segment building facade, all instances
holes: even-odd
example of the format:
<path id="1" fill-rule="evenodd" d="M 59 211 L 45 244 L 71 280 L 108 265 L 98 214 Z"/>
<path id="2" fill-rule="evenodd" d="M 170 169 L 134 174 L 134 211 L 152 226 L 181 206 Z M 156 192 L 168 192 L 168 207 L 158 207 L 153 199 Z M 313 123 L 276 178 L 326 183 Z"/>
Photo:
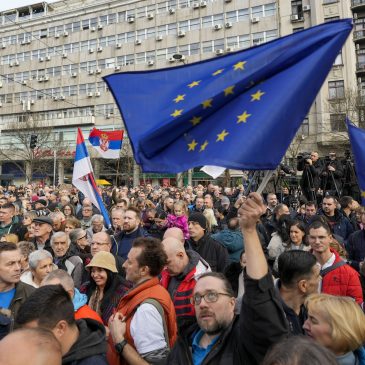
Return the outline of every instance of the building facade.
<path id="1" fill-rule="evenodd" d="M 0 134 L 0 158 L 3 178 L 14 175 L 14 181 L 24 181 L 24 174 L 9 159 L 17 160 L 25 171 L 36 159 L 45 159 L 44 175 L 54 177 L 58 183 L 72 176 L 72 156 L 75 146 L 77 126 L 82 129 L 86 138 L 93 127 L 109 130 L 123 128 L 123 122 L 112 96 L 102 79 L 105 75 L 116 72 L 136 70 L 148 70 L 178 65 L 182 56 L 187 64 L 260 44 L 305 28 L 338 18 L 356 17 L 354 39 L 348 39 L 299 131 L 294 151 L 317 149 L 323 156 L 331 149 L 338 149 L 349 143 L 342 118 L 345 113 L 342 101 L 351 91 L 356 92 L 358 83 L 363 91 L 365 83 L 365 30 L 361 15 L 365 8 L 365 0 L 318 0 L 164 0 L 128 1 L 64 0 L 49 4 L 45 2 L 0 13 Z M 28 151 L 30 161 L 15 154 L 20 139 L 18 135 L 28 131 L 28 136 L 41 128 L 50 130 L 46 143 L 36 151 Z M 97 175 L 114 182 L 119 167 L 111 162 L 106 164 L 90 150 Z M 138 181 L 138 169 L 130 159 L 127 140 L 125 155 L 130 170 L 123 179 Z M 24 148 L 29 144 L 23 137 Z M 144 179 L 150 180 L 153 176 L 147 175 Z"/>

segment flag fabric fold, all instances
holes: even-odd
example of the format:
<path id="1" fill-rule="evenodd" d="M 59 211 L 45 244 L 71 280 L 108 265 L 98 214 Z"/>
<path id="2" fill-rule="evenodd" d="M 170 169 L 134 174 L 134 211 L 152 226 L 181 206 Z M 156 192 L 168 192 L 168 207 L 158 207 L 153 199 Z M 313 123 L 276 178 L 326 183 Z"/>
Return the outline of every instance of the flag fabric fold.
<path id="1" fill-rule="evenodd" d="M 199 62 L 172 68 L 148 71 L 119 73 L 104 77 L 120 109 L 132 146 L 135 160 L 145 172 L 180 172 L 196 166 L 211 165 L 235 169 L 256 170 L 271 170 L 277 167 L 301 124 L 328 74 L 339 51 L 352 29 L 351 18 L 322 24 L 273 41 L 260 46 Z"/>
<path id="2" fill-rule="evenodd" d="M 75 159 L 74 164 L 72 181 L 73 185 L 85 195 L 85 197 L 89 198 L 93 204 L 97 207 L 103 216 L 107 227 L 111 227 L 111 223 L 109 218 L 108 213 L 105 207 L 97 187 L 94 177 L 93 170 L 88 152 L 85 143 L 82 131 L 78 128 L 77 136 L 76 149 Z"/>
<path id="3" fill-rule="evenodd" d="M 123 130 L 108 131 L 104 131 L 94 128 L 93 128 L 89 135 L 89 141 L 92 146 L 97 150 L 102 158 L 111 159 L 116 159 L 120 157 L 120 151 L 122 146 L 123 134 Z"/>
<path id="4" fill-rule="evenodd" d="M 362 206 L 365 206 L 365 130 L 357 127 L 348 119 L 346 119 L 347 125 L 350 142 L 354 158 L 357 179 L 361 194 L 361 198 Z"/>

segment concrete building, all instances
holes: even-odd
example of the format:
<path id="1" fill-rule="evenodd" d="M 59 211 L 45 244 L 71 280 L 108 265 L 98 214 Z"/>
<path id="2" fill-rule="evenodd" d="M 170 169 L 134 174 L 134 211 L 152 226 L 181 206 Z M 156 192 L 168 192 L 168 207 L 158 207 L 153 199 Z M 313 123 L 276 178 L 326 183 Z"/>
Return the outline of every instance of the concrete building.
<path id="1" fill-rule="evenodd" d="M 121 128 L 123 123 L 112 96 L 101 77 L 114 72 L 133 70 L 146 70 L 178 65 L 177 55 L 183 56 L 185 62 L 191 63 L 203 59 L 219 56 L 233 50 L 248 48 L 326 21 L 353 16 L 352 9 L 357 16 L 355 42 L 349 38 L 300 129 L 294 150 L 301 151 L 316 149 L 322 154 L 348 143 L 342 118 L 344 113 L 342 103 L 339 108 L 337 101 L 345 96 L 348 90 L 356 90 L 358 80 L 363 90 L 365 71 L 365 54 L 362 50 L 365 38 L 364 25 L 361 15 L 365 7 L 365 0 L 344 0 L 209 0 L 205 1 L 191 0 L 148 1 L 122 0 L 64 0 L 49 4 L 44 2 L 0 13 L 0 75 L 0 152 L 5 151 L 8 155 L 0 155 L 3 179 L 15 177 L 12 181 L 19 182 L 24 180 L 24 175 L 9 160 L 9 156 L 22 164 L 19 153 L 14 152 L 17 148 L 29 146 L 28 139 L 19 144 L 19 129 L 28 136 L 41 128 L 53 128 L 35 156 L 28 152 L 30 162 L 41 159 L 46 161 L 42 171 L 52 177 L 56 171 L 58 183 L 72 176 L 72 153 L 75 147 L 76 127 L 81 127 L 86 139 L 92 127 L 108 130 Z M 91 150 L 96 175 L 114 182 L 117 168 L 112 162 L 101 161 Z M 134 183 L 138 181 L 138 166 L 133 166 L 122 180 L 131 182 L 134 170 Z M 129 166 L 134 164 L 129 157 L 125 157 Z M 140 175 L 149 181 L 153 177 Z M 174 176 L 164 176 L 168 179 Z"/>

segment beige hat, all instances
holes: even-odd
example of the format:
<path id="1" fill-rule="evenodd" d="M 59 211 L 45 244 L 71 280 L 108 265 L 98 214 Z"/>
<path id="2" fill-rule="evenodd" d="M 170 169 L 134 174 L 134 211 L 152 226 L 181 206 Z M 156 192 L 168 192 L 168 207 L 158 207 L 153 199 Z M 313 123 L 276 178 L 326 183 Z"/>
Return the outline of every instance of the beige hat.
<path id="1" fill-rule="evenodd" d="M 86 264 L 86 268 L 97 267 L 105 269 L 115 273 L 119 272 L 118 271 L 116 267 L 116 261 L 114 256 L 109 252 L 104 251 L 100 251 L 92 258 L 91 262 L 87 265 Z"/>

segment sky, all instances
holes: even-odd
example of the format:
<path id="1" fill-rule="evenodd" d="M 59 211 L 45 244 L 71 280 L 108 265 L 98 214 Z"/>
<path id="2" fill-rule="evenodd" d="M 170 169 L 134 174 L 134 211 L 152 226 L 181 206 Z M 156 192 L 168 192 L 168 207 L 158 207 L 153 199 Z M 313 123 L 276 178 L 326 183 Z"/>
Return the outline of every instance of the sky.
<path id="1" fill-rule="evenodd" d="M 43 1 L 41 0 L 10 0 L 12 1 L 6 0 L 0 0 L 0 12 L 6 10 L 17 8 L 28 5 L 40 3 Z M 48 0 L 47 3 L 51 3 L 55 1 L 56 0 Z"/>

